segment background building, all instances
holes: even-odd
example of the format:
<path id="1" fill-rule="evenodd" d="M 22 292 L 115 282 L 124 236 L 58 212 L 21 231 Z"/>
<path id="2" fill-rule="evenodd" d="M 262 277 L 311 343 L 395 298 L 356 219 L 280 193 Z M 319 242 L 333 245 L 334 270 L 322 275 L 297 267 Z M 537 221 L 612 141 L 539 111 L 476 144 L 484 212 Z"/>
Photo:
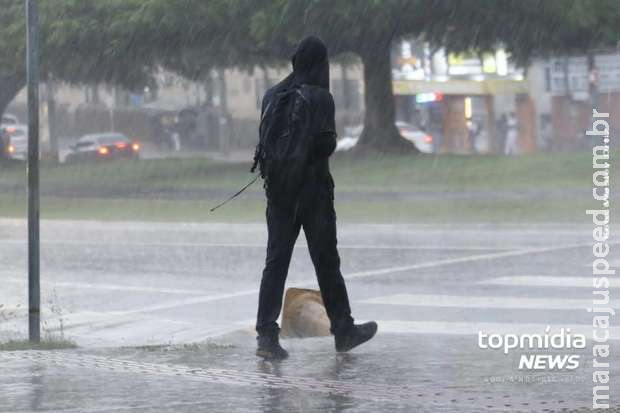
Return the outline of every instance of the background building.
<path id="1" fill-rule="evenodd" d="M 502 49 L 486 54 L 447 54 L 441 49 L 431 50 L 428 44 L 404 40 L 395 45 L 392 55 L 393 85 L 398 120 L 432 135 L 435 151 L 448 153 L 499 152 L 503 151 L 506 132 L 506 117 L 514 112 L 518 126 L 518 146 L 520 153 L 541 150 L 570 150 L 588 146 L 583 134 L 590 123 L 592 107 L 611 113 L 612 128 L 620 117 L 620 55 L 606 52 L 594 53 L 590 56 L 573 56 L 534 60 L 526 71 L 515 67 Z M 41 87 L 42 111 L 42 147 L 51 147 L 50 129 L 61 147 L 66 147 L 82 134 L 114 130 L 158 147 L 169 147 L 171 134 L 180 133 L 182 150 L 228 151 L 252 148 L 256 142 L 261 99 L 266 90 L 290 73 L 288 66 L 256 67 L 249 72 L 237 69 L 213 70 L 204 80 L 192 81 L 172 73 L 161 71 L 155 75 L 156 85 L 133 92 L 108 85 L 86 85 L 48 84 Z M 364 106 L 363 69 L 359 61 L 348 58 L 346 63 L 336 62 L 331 65 L 331 90 L 336 103 L 338 136 L 345 136 L 347 128 L 363 124 Z M 26 118 L 26 98 L 24 90 L 8 109 L 22 119 Z"/>
<path id="2" fill-rule="evenodd" d="M 68 145 L 83 134 L 112 130 L 122 132 L 131 137 L 158 146 L 168 146 L 169 135 L 175 131 L 181 133 L 181 145 L 183 149 L 214 151 L 226 151 L 255 147 L 257 140 L 258 122 L 262 97 L 267 89 L 283 79 L 291 70 L 287 67 L 256 67 L 250 71 L 243 71 L 238 69 L 214 70 L 207 78 L 200 81 L 192 81 L 165 71 L 155 74 L 156 86 L 137 91 L 131 91 L 106 85 L 75 86 L 64 84 L 46 85 L 41 88 L 42 112 L 41 133 L 43 147 L 50 147 L 50 136 L 49 107 L 55 112 L 53 128 L 62 148 Z M 363 118 L 363 92 L 362 69 L 358 62 L 343 64 L 334 62 L 331 67 L 331 88 L 337 109 L 337 123 L 341 135 L 345 125 L 360 122 Z M 26 94 L 24 89 L 7 109 L 22 119 L 26 119 Z"/>

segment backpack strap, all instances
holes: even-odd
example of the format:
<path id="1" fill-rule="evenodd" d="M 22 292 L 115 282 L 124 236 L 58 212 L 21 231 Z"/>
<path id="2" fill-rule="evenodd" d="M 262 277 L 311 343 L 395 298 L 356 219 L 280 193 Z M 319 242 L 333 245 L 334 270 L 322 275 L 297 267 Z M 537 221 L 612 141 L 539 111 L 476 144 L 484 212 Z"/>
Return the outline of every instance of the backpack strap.
<path id="1" fill-rule="evenodd" d="M 257 181 L 263 174 L 259 173 L 245 185 L 245 186 L 222 202 L 210 209 L 210 212 L 212 212 L 229 202 L 238 196 Z M 253 174 L 254 173 L 262 155 L 263 149 L 263 143 L 261 139 L 256 149 L 253 161 L 253 164 L 250 170 Z M 295 84 L 290 88 L 295 90 L 296 94 L 305 102 L 308 103 L 309 101 L 307 97 L 302 90 L 306 85 Z M 265 117 L 273 102 L 272 99 L 267 105 L 261 115 L 259 127 L 259 133 L 262 129 L 262 127 Z M 299 200 L 297 200 L 295 206 L 295 216 L 297 215 L 299 207 Z"/>
<path id="2" fill-rule="evenodd" d="M 263 144 L 262 139 L 259 139 L 259 142 L 256 148 L 253 160 L 253 164 L 250 170 L 251 173 L 254 173 L 262 155 L 263 149 Z M 261 133 L 262 129 L 263 122 L 267 112 L 271 106 L 273 101 L 270 101 L 262 112 L 260 121 L 259 126 L 259 134 Z"/>

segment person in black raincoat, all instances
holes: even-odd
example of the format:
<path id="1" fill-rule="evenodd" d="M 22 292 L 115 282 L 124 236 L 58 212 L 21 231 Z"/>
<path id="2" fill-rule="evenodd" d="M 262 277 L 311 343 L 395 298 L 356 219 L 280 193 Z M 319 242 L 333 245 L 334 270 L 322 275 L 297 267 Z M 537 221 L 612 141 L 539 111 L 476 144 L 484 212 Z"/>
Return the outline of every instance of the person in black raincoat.
<path id="1" fill-rule="evenodd" d="M 336 351 L 347 351 L 373 337 L 378 329 L 375 322 L 355 325 L 352 318 L 346 286 L 340 270 L 340 258 L 337 250 L 336 217 L 334 206 L 334 183 L 330 173 L 328 158 L 336 148 L 335 111 L 333 98 L 329 90 L 329 66 L 327 49 L 323 42 L 314 36 L 308 36 L 301 41 L 292 59 L 293 72 L 279 83 L 267 91 L 262 102 L 263 113 L 277 93 L 285 89 L 303 85 L 319 86 L 309 88 L 309 101 L 313 120 L 310 133 L 314 143 L 307 175 L 297 208 L 293 208 L 289 203 L 269 199 L 269 190 L 266 215 L 268 227 L 268 241 L 266 262 L 261 281 L 256 328 L 258 345 L 257 355 L 266 358 L 285 358 L 289 355 L 279 344 L 279 328 L 277 321 L 281 310 L 285 283 L 293 248 L 301 228 L 303 228 L 323 299 L 331 324 L 331 332 L 335 337 Z"/>

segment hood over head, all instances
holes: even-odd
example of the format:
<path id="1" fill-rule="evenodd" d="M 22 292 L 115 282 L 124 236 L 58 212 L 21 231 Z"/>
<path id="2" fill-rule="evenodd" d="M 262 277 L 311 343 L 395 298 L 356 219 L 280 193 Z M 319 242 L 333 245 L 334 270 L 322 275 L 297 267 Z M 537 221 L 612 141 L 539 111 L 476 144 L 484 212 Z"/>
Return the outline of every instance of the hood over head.
<path id="1" fill-rule="evenodd" d="M 297 83 L 314 85 L 329 89 L 329 65 L 327 49 L 325 45 L 321 40 L 314 36 L 307 36 L 299 44 L 295 53 L 292 58 L 293 74 Z"/>
<path id="2" fill-rule="evenodd" d="M 300 42 L 292 58 L 293 72 L 273 87 L 267 92 L 266 96 L 289 88 L 296 84 L 308 84 L 322 87 L 329 91 L 329 64 L 327 50 L 326 46 L 321 40 L 314 36 L 308 36 Z"/>

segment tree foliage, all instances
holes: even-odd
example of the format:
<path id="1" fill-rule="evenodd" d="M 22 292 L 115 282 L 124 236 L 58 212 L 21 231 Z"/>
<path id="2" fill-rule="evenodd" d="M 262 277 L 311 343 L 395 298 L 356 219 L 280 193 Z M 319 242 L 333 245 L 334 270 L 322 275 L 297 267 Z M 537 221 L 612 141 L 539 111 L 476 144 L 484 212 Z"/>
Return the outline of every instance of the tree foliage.
<path id="1" fill-rule="evenodd" d="M 366 102 L 366 131 L 362 140 L 375 147 L 390 146 L 402 147 L 402 141 L 393 125 L 394 107 L 390 76 L 390 47 L 394 40 L 403 37 L 415 37 L 451 51 L 485 51 L 503 44 L 518 63 L 525 64 L 535 55 L 578 53 L 601 47 L 615 47 L 620 39 L 620 3 L 616 0 L 271 0 L 54 0 L 40 2 L 41 38 L 41 73 L 72 83 L 107 82 L 133 87 L 147 83 L 155 68 L 163 66 L 192 79 L 201 79 L 214 68 L 246 67 L 288 60 L 300 38 L 307 34 L 315 34 L 325 40 L 332 55 L 351 53 L 358 55 L 365 66 Z M 23 0 L 0 0 L 0 112 L 25 83 L 25 17 Z"/>
<path id="2" fill-rule="evenodd" d="M 351 52 L 359 55 L 365 67 L 366 101 L 366 122 L 362 141 L 376 148 L 393 147 L 401 149 L 400 140 L 394 126 L 394 102 L 391 89 L 391 80 L 386 74 L 385 64 L 389 64 L 389 47 L 396 38 L 409 37 L 427 41 L 435 48 L 443 47 L 449 52 L 475 51 L 480 52 L 494 49 L 500 45 L 506 48 L 518 64 L 526 65 L 533 56 L 556 54 L 581 53 L 594 48 L 615 46 L 620 39 L 620 3 L 616 0 L 360 0 L 276 0 L 262 1 L 252 17 L 251 29 L 260 47 L 285 57 L 289 55 L 297 39 L 306 34 L 316 34 L 326 40 L 331 53 Z"/>
<path id="3" fill-rule="evenodd" d="M 444 18 L 437 16 L 435 23 L 424 30 L 424 37 L 432 43 L 453 51 L 475 50 L 482 51 L 494 49 L 499 45 L 504 46 L 518 64 L 525 65 L 534 57 L 542 56 L 583 53 L 593 49 L 615 47 L 620 38 L 620 2 L 613 0 L 465 0 L 467 1 L 450 2 L 443 14 Z"/>
<path id="4" fill-rule="evenodd" d="M 49 76 L 74 84 L 101 83 L 115 83 L 131 88 L 149 83 L 159 55 L 154 54 L 155 48 L 142 47 L 141 36 L 146 33 L 137 33 L 131 24 L 143 3 L 138 0 L 108 0 L 104 1 L 82 0 L 39 1 L 40 57 L 40 73 L 43 81 Z M 0 112 L 4 111 L 5 107 L 25 85 L 26 79 L 26 15 L 23 0 L 0 0 L 0 95 Z"/>

